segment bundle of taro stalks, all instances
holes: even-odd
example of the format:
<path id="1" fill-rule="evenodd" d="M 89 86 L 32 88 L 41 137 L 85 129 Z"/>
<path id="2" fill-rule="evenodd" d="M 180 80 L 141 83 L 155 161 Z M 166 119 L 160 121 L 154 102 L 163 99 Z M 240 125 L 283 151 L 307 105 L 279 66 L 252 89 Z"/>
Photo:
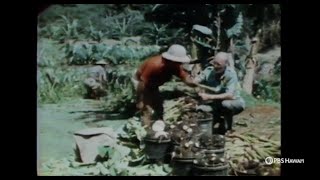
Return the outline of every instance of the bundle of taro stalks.
<path id="1" fill-rule="evenodd" d="M 238 134 L 234 133 L 226 136 L 226 146 L 225 146 L 230 165 L 232 169 L 236 172 L 241 173 L 246 173 L 260 175 L 274 175 L 280 173 L 280 167 L 277 165 L 270 166 L 266 166 L 265 161 L 267 157 L 277 158 L 281 156 L 280 148 L 281 148 L 280 142 L 273 141 L 269 139 L 263 138 L 250 133 L 242 134 Z"/>
<path id="2" fill-rule="evenodd" d="M 164 104 L 164 121 L 167 121 L 165 122 L 171 124 L 174 122 L 178 121 L 181 117 L 181 115 L 196 108 L 196 106 L 198 103 L 196 100 L 189 97 L 181 97 L 179 98 L 165 101 Z"/>

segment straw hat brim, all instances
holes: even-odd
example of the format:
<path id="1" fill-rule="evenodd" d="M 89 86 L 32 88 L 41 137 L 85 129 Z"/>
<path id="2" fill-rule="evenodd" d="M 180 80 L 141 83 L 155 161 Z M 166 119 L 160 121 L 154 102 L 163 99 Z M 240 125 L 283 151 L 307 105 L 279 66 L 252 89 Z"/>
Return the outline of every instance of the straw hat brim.
<path id="1" fill-rule="evenodd" d="M 162 57 L 164 57 L 164 58 L 175 62 L 188 63 L 190 62 L 190 58 L 188 56 L 182 57 L 173 56 L 170 54 L 166 52 L 164 52 L 163 54 L 162 52 Z"/>

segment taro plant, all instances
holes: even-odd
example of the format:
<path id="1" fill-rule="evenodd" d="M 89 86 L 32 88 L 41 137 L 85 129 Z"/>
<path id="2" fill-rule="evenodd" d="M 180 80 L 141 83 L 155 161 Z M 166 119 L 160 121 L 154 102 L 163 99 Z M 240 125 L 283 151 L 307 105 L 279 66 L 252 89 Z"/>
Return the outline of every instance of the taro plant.
<path id="1" fill-rule="evenodd" d="M 74 64 L 78 65 L 91 64 L 98 60 L 104 59 L 114 65 L 125 64 L 129 63 L 132 61 L 140 61 L 149 56 L 159 53 L 161 47 L 157 46 L 133 46 L 117 45 L 111 46 L 107 44 L 103 43 L 91 44 L 84 42 L 80 42 L 82 43 L 77 43 L 73 44 L 69 43 L 65 45 L 64 49 L 65 57 L 69 65 Z"/>
<path id="2" fill-rule="evenodd" d="M 152 23 L 154 24 L 144 27 L 145 30 L 144 31 L 142 40 L 144 44 L 148 44 L 165 45 L 175 42 L 175 43 L 180 42 L 181 44 L 183 37 L 184 39 L 183 28 L 173 29 L 169 29 L 167 24 L 163 25 L 158 25 L 160 24 Z"/>
<path id="3" fill-rule="evenodd" d="M 124 131 L 120 134 L 120 138 L 129 142 L 141 142 L 142 140 L 147 134 L 146 130 L 143 127 L 140 120 L 138 118 L 134 117 L 130 119 L 129 119 L 127 123 L 125 125 L 123 129 Z M 137 146 L 139 146 L 139 144 L 134 145 Z"/>
<path id="4" fill-rule="evenodd" d="M 143 24 L 144 18 L 142 13 L 141 12 L 127 9 L 123 11 L 123 12 L 116 15 L 109 11 L 105 16 L 103 23 L 105 24 L 105 29 L 110 30 L 107 32 L 108 37 L 115 39 L 121 39 L 121 37 L 123 37 L 135 35 Z"/>
<path id="5" fill-rule="evenodd" d="M 253 95 L 258 98 L 261 99 L 268 101 L 272 101 L 279 102 L 281 97 L 280 84 L 280 79 L 274 80 L 269 80 L 261 79 L 263 80 L 256 81 L 253 91 Z"/>
<path id="6" fill-rule="evenodd" d="M 101 31 L 96 30 L 96 29 L 92 24 L 91 19 L 89 22 L 89 32 L 88 34 L 89 38 L 95 41 L 96 41 L 100 42 L 102 39 L 104 35 L 104 33 L 100 30 Z"/>
<path id="7" fill-rule="evenodd" d="M 111 80 L 107 86 L 107 95 L 104 99 L 105 101 L 103 105 L 106 111 L 116 113 L 124 113 L 130 116 L 134 114 L 135 110 L 135 95 L 134 91 L 133 86 L 129 79 L 125 77 L 122 78 L 124 78 L 122 84 L 120 81 L 121 77 L 117 77 L 112 79 Z"/>
<path id="8" fill-rule="evenodd" d="M 79 36 L 77 28 L 78 28 L 78 20 L 76 19 L 72 19 L 72 20 L 63 15 L 60 17 L 63 19 L 64 25 L 62 27 L 62 31 L 63 29 L 65 39 L 77 39 Z"/>
<path id="9" fill-rule="evenodd" d="M 65 99 L 67 97 L 77 97 L 82 96 L 83 93 L 84 95 L 84 88 L 82 85 L 82 80 L 83 80 L 85 76 L 85 72 L 79 71 L 71 71 L 67 73 L 64 71 L 60 69 L 46 69 L 38 71 L 38 90 L 39 94 L 38 94 L 40 102 L 55 103 Z"/>

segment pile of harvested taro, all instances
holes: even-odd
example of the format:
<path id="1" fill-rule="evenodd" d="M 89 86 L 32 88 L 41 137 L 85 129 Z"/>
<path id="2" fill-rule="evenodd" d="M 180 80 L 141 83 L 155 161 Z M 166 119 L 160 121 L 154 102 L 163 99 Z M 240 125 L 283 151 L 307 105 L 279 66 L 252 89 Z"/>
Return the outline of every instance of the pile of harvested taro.
<path id="1" fill-rule="evenodd" d="M 266 138 L 260 137 L 250 133 L 240 134 L 233 133 L 233 134 L 226 136 L 226 146 L 227 156 L 229 160 L 230 166 L 233 171 L 234 175 L 248 175 L 271 176 L 276 176 L 280 175 L 280 164 L 275 163 L 271 165 L 267 165 L 264 160 L 268 157 L 276 158 L 281 156 L 280 146 L 280 142 L 276 142 Z"/>
<path id="2" fill-rule="evenodd" d="M 265 164 L 265 157 L 281 157 L 281 147 L 280 142 L 276 142 L 266 138 L 260 137 L 251 133 L 240 134 L 234 133 L 225 137 L 225 141 L 214 141 L 217 142 L 221 142 L 225 143 L 225 159 L 222 158 L 223 163 L 225 161 L 229 163 L 230 175 L 250 175 L 269 176 L 280 175 L 280 164 L 275 164 L 269 165 Z M 210 137 L 200 136 L 199 133 L 200 131 L 196 121 L 199 119 L 211 118 L 212 114 L 209 112 L 198 110 L 199 102 L 195 99 L 188 97 L 181 97 L 177 99 L 166 101 L 164 106 L 165 110 L 164 119 L 170 126 L 169 135 L 170 133 L 173 143 L 180 145 L 172 154 L 176 157 L 189 157 L 199 155 L 197 150 L 212 147 L 212 143 L 210 146 Z M 214 158 L 214 162 L 222 160 L 220 158 Z M 199 164 L 203 161 L 194 160 Z M 209 164 L 213 162 L 206 162 Z"/>

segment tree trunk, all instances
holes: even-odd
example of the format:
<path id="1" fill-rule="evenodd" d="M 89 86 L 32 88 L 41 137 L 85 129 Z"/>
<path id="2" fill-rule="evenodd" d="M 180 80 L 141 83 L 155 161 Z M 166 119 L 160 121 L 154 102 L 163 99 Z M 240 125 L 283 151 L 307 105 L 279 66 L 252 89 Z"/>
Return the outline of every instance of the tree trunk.
<path id="1" fill-rule="evenodd" d="M 197 48 L 195 43 L 193 42 L 192 41 L 191 53 L 192 59 L 198 59 L 197 52 Z"/>
<path id="2" fill-rule="evenodd" d="M 255 53 L 256 55 L 257 49 L 257 43 L 258 39 L 257 38 L 253 38 L 251 42 L 252 44 L 249 55 L 248 56 L 246 59 L 246 69 L 243 81 L 242 87 L 244 91 L 251 95 L 252 93 L 253 84 L 254 80 L 256 64 L 257 64 L 256 59 L 254 56 Z"/>
<path id="3" fill-rule="evenodd" d="M 233 38 L 230 39 L 229 54 L 228 52 L 229 58 L 228 57 L 229 62 L 228 62 L 230 67 L 233 69 L 235 69 L 234 66 L 235 62 L 234 64 L 234 53 L 235 49 L 234 45 Z"/>
<path id="4" fill-rule="evenodd" d="M 256 60 L 253 58 L 251 58 L 246 60 L 247 61 L 246 68 L 245 76 L 244 77 L 242 86 L 244 91 L 248 93 L 248 94 L 252 94 L 252 90 L 254 77 L 255 72 Z"/>
<path id="5" fill-rule="evenodd" d="M 215 23 L 215 25 L 217 28 L 217 38 L 215 50 L 215 56 L 220 50 L 220 42 L 221 26 L 221 22 L 220 13 L 218 12 Z"/>
<path id="6" fill-rule="evenodd" d="M 193 64 L 191 72 L 191 76 L 193 77 L 197 77 L 201 72 L 202 69 L 200 63 L 195 63 L 197 64 Z M 191 37 L 192 42 L 191 53 L 192 59 L 198 59 L 198 50 L 197 46 Z"/>

